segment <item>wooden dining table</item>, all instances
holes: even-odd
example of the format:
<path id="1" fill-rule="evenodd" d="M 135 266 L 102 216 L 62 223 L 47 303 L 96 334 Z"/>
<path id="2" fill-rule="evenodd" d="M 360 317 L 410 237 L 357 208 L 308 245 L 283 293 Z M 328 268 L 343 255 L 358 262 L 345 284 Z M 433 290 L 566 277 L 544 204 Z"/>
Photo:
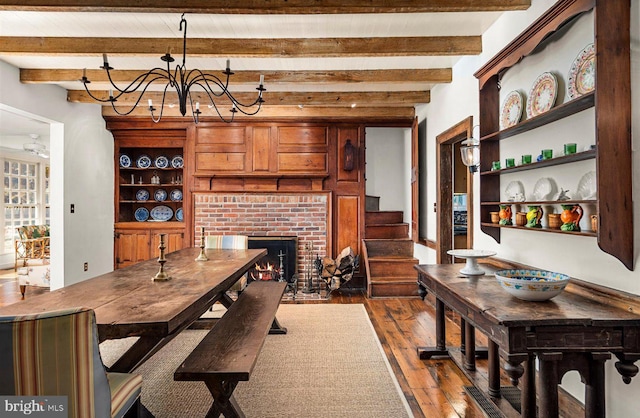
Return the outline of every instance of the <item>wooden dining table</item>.
<path id="1" fill-rule="evenodd" d="M 100 341 L 130 337 L 139 337 L 134 345 L 108 370 L 122 372 L 129 372 L 135 369 L 182 331 L 194 322 L 216 302 L 220 301 L 227 306 L 234 302 L 225 292 L 247 272 L 249 268 L 267 253 L 267 249 L 245 249 L 231 250 L 205 249 L 208 261 L 195 261 L 201 250 L 197 248 L 187 248 L 166 255 L 164 269 L 172 278 L 167 281 L 152 281 L 160 266 L 157 259 L 151 259 L 9 305 L 0 308 L 0 315 L 12 315 L 43 312 L 81 306 L 90 308 L 95 311 Z"/>

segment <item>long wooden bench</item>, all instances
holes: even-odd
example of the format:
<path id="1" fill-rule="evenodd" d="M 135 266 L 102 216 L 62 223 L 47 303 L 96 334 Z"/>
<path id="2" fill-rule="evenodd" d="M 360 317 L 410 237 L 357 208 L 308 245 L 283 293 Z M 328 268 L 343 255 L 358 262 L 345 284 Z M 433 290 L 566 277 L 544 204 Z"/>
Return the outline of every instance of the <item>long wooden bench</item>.
<path id="1" fill-rule="evenodd" d="M 224 315 L 192 352 L 174 374 L 174 381 L 204 381 L 213 397 L 213 403 L 206 417 L 218 417 L 221 413 L 227 418 L 245 416 L 233 396 L 233 391 L 239 381 L 248 381 L 267 336 L 272 329 L 286 334 L 286 329 L 281 328 L 276 320 L 275 315 L 286 286 L 286 282 L 268 281 L 256 281 L 248 285 Z"/>

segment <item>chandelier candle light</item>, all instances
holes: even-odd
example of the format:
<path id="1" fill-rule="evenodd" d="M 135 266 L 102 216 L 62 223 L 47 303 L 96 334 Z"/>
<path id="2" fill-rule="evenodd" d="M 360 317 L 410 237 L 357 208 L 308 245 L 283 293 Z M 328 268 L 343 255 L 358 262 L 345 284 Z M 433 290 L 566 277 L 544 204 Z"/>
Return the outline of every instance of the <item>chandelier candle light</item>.
<path id="1" fill-rule="evenodd" d="M 81 81 L 90 97 L 99 102 L 110 103 L 113 109 L 118 115 L 125 116 L 131 114 L 136 108 L 151 85 L 155 83 L 165 83 L 163 90 L 160 110 L 157 119 L 153 112 L 157 110 L 153 104 L 152 99 L 148 98 L 148 109 L 154 122 L 159 122 L 163 114 L 164 107 L 167 100 L 167 91 L 170 87 L 176 91 L 180 112 L 185 117 L 188 106 L 191 110 L 195 124 L 197 124 L 202 113 L 200 109 L 200 103 L 192 98 L 192 92 L 203 92 L 209 99 L 208 106 L 214 109 L 222 121 L 230 123 L 238 112 L 248 115 L 254 115 L 259 112 L 264 101 L 261 94 L 266 90 L 263 85 L 264 81 L 264 75 L 260 75 L 257 98 L 252 103 L 248 104 L 238 101 L 228 89 L 230 76 L 234 74 L 230 69 L 230 59 L 226 60 L 226 69 L 221 73 L 227 76 L 224 82 L 216 75 L 204 72 L 198 69 L 187 71 L 186 61 L 187 22 L 182 13 L 179 29 L 182 32 L 184 24 L 183 45 L 183 59 L 181 65 L 176 65 L 174 72 L 171 72 L 170 63 L 175 61 L 169 51 L 160 59 L 167 64 L 166 69 L 157 67 L 140 75 L 124 88 L 117 86 L 113 81 L 110 71 L 115 69 L 108 64 L 107 54 L 103 52 L 103 64 L 100 68 L 105 70 L 111 86 L 108 99 L 104 99 L 94 96 L 88 88 L 91 81 L 87 79 L 85 68 Z M 130 94 L 137 95 L 135 103 L 129 110 L 121 111 L 116 107 L 116 103 L 121 96 Z M 214 99 L 225 98 L 231 104 L 230 117 L 224 117 Z"/>

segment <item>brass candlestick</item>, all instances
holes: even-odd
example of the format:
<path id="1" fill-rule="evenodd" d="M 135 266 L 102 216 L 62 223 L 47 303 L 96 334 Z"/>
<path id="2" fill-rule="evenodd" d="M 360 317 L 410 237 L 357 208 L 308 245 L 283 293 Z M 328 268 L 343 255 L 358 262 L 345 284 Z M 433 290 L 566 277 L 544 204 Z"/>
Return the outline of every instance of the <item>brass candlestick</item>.
<path id="1" fill-rule="evenodd" d="M 194 260 L 197 261 L 207 261 L 208 257 L 206 256 L 204 248 L 205 248 L 205 228 L 201 226 L 201 241 L 200 248 L 201 250 L 199 256 Z"/>
<path id="2" fill-rule="evenodd" d="M 158 262 L 160 264 L 160 268 L 158 272 L 152 279 L 154 281 L 167 281 L 172 279 L 164 270 L 164 265 L 166 261 L 164 253 L 165 248 L 165 243 L 164 239 L 166 234 L 162 233 L 159 234 L 160 238 L 160 242 L 159 247 L 160 252 Z"/>

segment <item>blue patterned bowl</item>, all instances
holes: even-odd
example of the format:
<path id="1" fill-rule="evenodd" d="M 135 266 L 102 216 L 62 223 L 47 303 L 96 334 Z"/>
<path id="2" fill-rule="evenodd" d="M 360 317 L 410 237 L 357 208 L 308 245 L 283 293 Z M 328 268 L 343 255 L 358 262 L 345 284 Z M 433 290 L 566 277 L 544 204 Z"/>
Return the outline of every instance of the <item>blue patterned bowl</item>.
<path id="1" fill-rule="evenodd" d="M 502 288 L 512 295 L 520 299 L 530 301 L 543 301 L 548 300 L 556 296 L 562 292 L 569 281 L 569 276 L 564 274 L 541 270 L 515 269 L 511 270 L 503 270 L 495 272 L 495 276 Z"/>

